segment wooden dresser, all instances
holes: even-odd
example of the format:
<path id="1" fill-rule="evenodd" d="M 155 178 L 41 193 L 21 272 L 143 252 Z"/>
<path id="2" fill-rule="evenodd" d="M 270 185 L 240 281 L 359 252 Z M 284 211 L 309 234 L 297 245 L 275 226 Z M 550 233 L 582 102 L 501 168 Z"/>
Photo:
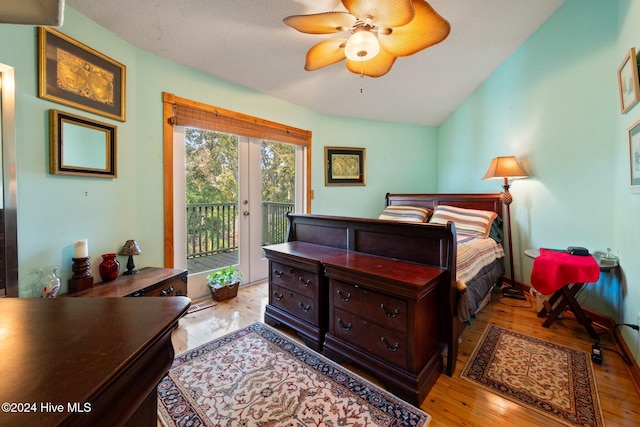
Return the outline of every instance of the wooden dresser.
<path id="1" fill-rule="evenodd" d="M 271 325 L 285 325 L 294 329 L 309 347 L 317 351 L 321 351 L 327 327 L 327 308 L 328 286 L 322 263 L 324 259 L 344 253 L 346 250 L 303 242 L 295 241 L 287 243 L 264 247 L 265 254 L 269 261 L 269 302 L 265 309 L 265 322 Z"/>
<path id="2" fill-rule="evenodd" d="M 367 219 L 298 214 L 289 214 L 289 234 L 286 243 L 264 247 L 270 263 L 269 284 L 269 302 L 265 311 L 265 321 L 273 325 L 284 324 L 298 333 L 311 348 L 320 349 L 330 358 L 355 364 L 377 377 L 394 393 L 410 402 L 419 405 L 437 379 L 443 367 L 439 341 L 450 349 L 447 361 L 449 376 L 453 372 L 457 355 L 457 334 L 454 339 L 452 295 L 456 291 L 454 280 L 455 231 L 452 225 L 411 224 Z"/>
<path id="3" fill-rule="evenodd" d="M 125 275 L 118 276 L 114 281 L 97 283 L 91 288 L 82 291 L 63 294 L 63 296 L 74 297 L 131 297 L 154 296 L 187 296 L 187 270 L 151 267 L 146 267 L 139 270 L 139 274 Z"/>
<path id="4" fill-rule="evenodd" d="M 0 298 L 0 322 L 7 326 L 0 340 L 1 363 L 0 368 L 0 400 L 4 402 L 0 422 L 0 426 L 112 426 L 157 427 L 157 385 L 166 374 L 173 360 L 174 352 L 171 341 L 171 333 L 189 307 L 190 301 L 187 297 L 170 298 L 89 298 L 85 299 L 69 298 Z"/>
<path id="5" fill-rule="evenodd" d="M 438 288 L 441 284 L 443 269 L 355 252 L 325 260 L 324 264 L 329 282 L 329 328 L 325 338 L 324 353 L 333 360 L 352 363 L 374 373 L 396 395 L 418 406 L 436 381 L 443 365 L 438 344 Z"/>

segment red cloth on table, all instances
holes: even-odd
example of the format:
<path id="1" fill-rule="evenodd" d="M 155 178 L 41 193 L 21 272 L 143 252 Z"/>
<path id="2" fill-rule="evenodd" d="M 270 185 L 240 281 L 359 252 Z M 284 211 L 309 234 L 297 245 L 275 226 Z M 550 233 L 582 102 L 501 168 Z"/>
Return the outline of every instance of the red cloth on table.
<path id="1" fill-rule="evenodd" d="M 540 256 L 535 257 L 531 277 L 531 284 L 537 291 L 545 295 L 551 294 L 566 285 L 576 283 L 596 282 L 599 278 L 600 270 L 598 263 L 591 255 L 584 256 L 574 255 L 564 252 L 545 249 L 540 249 Z"/>

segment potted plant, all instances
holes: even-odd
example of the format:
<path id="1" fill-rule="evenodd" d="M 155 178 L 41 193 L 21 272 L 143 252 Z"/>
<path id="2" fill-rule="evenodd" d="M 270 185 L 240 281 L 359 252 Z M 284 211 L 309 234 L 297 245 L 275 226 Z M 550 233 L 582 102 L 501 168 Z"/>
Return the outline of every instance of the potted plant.
<path id="1" fill-rule="evenodd" d="M 243 277 L 243 273 L 234 266 L 229 266 L 215 271 L 208 276 L 207 277 L 207 281 L 212 297 L 215 301 L 222 301 L 237 296 L 238 289 Z"/>

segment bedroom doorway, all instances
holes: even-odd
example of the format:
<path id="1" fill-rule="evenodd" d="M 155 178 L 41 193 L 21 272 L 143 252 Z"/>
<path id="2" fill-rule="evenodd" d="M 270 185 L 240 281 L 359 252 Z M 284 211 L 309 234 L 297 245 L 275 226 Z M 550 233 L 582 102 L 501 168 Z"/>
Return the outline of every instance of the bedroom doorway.
<path id="1" fill-rule="evenodd" d="M 164 154 L 164 237 L 164 266 L 168 268 L 189 268 L 188 296 L 196 298 L 209 294 L 206 278 L 211 269 L 196 269 L 187 264 L 188 255 L 194 255 L 188 245 L 197 242 L 198 256 L 215 252 L 223 252 L 236 258 L 225 259 L 221 267 L 237 263 L 244 275 L 244 284 L 266 279 L 268 271 L 262 247 L 285 239 L 288 226 L 286 219 L 286 211 L 309 212 L 311 191 L 310 178 L 311 132 L 179 97 L 165 92 L 163 96 Z M 198 161 L 211 164 L 195 182 L 191 178 L 188 186 L 186 170 L 190 167 L 185 139 L 190 137 L 194 145 L 208 145 L 208 149 Z M 216 216 L 213 221 L 219 228 L 207 235 L 204 230 L 195 230 L 191 224 L 206 226 L 211 220 L 199 217 L 191 218 L 187 205 L 222 204 L 222 216 Z M 219 193 L 213 188 L 204 191 L 205 184 L 224 176 L 225 192 Z M 187 198 L 191 186 L 209 195 L 216 195 L 220 197 Z M 226 153 L 216 149 L 218 142 L 226 144 Z M 217 246 L 199 244 L 207 241 L 214 242 Z M 187 129 L 194 129 L 194 135 L 189 135 Z M 213 175 L 210 169 L 219 166 Z M 287 175 L 293 177 L 291 182 L 286 180 Z"/>
<path id="2" fill-rule="evenodd" d="M 182 169 L 176 168 L 175 179 L 184 191 L 184 219 L 177 217 L 176 230 L 186 230 L 180 240 L 184 241 L 185 266 L 189 271 L 190 277 L 202 276 L 201 280 L 206 281 L 206 276 L 213 270 L 230 265 L 236 265 L 244 273 L 244 283 L 254 283 L 268 278 L 268 263 L 262 250 L 263 246 L 285 242 L 288 227 L 286 212 L 302 212 L 304 208 L 302 190 L 304 186 L 304 147 L 283 143 L 188 127 L 175 127 L 174 140 L 183 142 L 174 154 L 178 158 L 184 159 Z"/>

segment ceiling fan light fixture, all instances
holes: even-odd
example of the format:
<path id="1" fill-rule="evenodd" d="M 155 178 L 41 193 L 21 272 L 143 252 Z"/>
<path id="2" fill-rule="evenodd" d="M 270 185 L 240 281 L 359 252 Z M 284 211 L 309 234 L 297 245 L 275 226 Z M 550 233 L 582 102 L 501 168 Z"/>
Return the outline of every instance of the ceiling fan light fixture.
<path id="1" fill-rule="evenodd" d="M 293 15 L 283 19 L 285 24 L 303 33 L 310 34 L 331 34 L 345 31 L 350 38 L 329 38 L 311 47 L 307 53 L 304 69 L 308 71 L 317 70 L 344 60 L 349 71 L 362 76 L 379 77 L 389 72 L 397 57 L 409 56 L 443 41 L 450 33 L 450 23 L 442 17 L 424 0 L 340 0 L 347 11 L 334 11 L 304 15 Z"/>
<path id="2" fill-rule="evenodd" d="M 380 45 L 376 35 L 375 35 L 367 29 L 363 28 L 358 28 L 349 38 L 345 46 L 345 56 L 352 61 L 365 61 L 375 57 L 380 51 Z"/>

